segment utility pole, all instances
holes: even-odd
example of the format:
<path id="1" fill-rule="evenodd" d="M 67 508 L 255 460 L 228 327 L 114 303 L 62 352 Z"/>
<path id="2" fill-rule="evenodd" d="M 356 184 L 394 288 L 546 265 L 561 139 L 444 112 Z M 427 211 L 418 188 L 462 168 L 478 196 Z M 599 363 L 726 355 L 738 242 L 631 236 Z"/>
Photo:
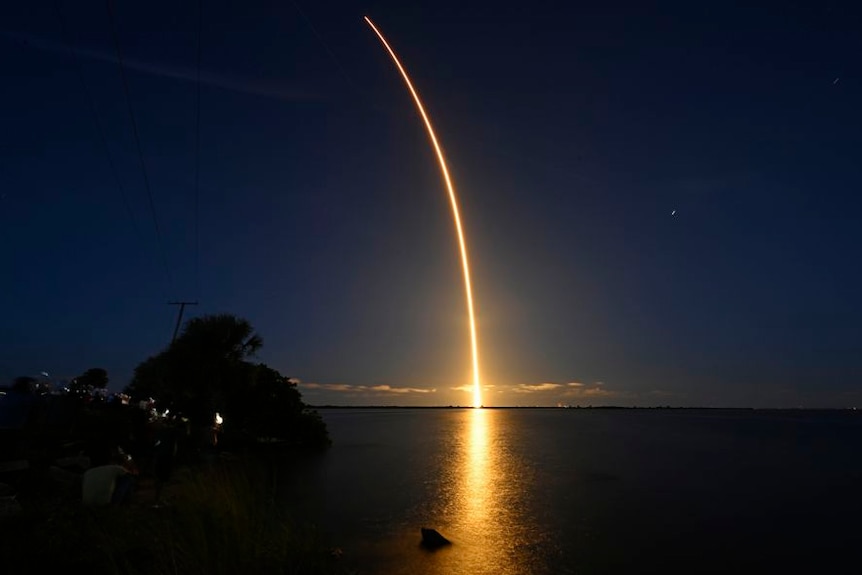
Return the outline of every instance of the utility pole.
<path id="1" fill-rule="evenodd" d="M 184 311 L 185 305 L 198 305 L 197 301 L 192 302 L 182 301 L 177 301 L 175 302 L 168 302 L 168 305 L 178 305 L 180 306 L 177 320 L 173 334 L 172 343 L 176 338 L 178 331 L 180 327 Z"/>

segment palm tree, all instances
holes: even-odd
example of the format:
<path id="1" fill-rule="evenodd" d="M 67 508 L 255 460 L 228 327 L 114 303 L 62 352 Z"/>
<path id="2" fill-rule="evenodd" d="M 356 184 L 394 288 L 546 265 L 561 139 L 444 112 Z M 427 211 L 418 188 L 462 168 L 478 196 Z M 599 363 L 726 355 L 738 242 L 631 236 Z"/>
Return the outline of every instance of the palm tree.
<path id="1" fill-rule="evenodd" d="M 255 355 L 263 344 L 262 338 L 255 333 L 251 325 L 247 320 L 228 314 L 218 314 L 199 317 L 189 320 L 184 327 L 182 334 L 171 344 L 169 350 L 186 353 L 191 352 L 211 361 L 225 361 L 234 362 L 243 361 Z"/>
<path id="2" fill-rule="evenodd" d="M 263 341 L 247 320 L 228 314 L 202 316 L 189 320 L 184 326 L 182 333 L 163 351 L 138 365 L 131 383 L 126 389 L 126 393 L 139 398 L 149 396 L 157 399 L 162 407 L 173 406 L 188 409 L 191 403 L 197 405 L 199 410 L 207 411 L 224 402 L 243 378 L 242 372 L 247 359 L 251 357 L 261 348 Z"/>

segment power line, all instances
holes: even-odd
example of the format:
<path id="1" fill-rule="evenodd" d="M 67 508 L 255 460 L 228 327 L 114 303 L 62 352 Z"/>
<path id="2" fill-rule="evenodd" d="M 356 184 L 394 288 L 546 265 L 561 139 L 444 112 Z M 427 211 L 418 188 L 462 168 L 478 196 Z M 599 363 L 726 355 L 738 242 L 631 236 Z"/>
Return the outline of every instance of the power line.
<path id="1" fill-rule="evenodd" d="M 181 325 L 184 311 L 186 305 L 198 305 L 198 301 L 178 301 L 174 302 L 168 302 L 168 305 L 180 305 L 176 324 L 174 330 L 172 338 L 172 343 L 174 342 L 178 334 L 179 329 Z"/>
<path id="2" fill-rule="evenodd" d="M 200 178 L 200 143 L 201 121 L 201 65 L 202 43 L 203 0 L 198 1 L 198 35 L 196 67 L 196 90 L 195 163 L 194 186 L 195 236 L 195 293 L 200 297 L 200 227 L 199 218 L 200 188 L 199 184 Z"/>
<path id="3" fill-rule="evenodd" d="M 335 53 L 315 26 L 312 21 L 297 1 L 293 0 L 293 5 L 314 35 L 326 51 L 333 62 L 336 66 L 343 77 L 354 92 L 364 98 L 364 93 L 359 89 L 346 70 Z"/>
<path id="4" fill-rule="evenodd" d="M 62 9 L 61 0 L 55 0 L 54 7 L 59 23 L 63 40 L 73 62 L 75 70 L 91 112 L 109 167 L 119 193 L 122 199 L 134 229 L 138 231 L 137 223 L 114 161 L 111 154 L 104 128 L 100 119 L 95 103 L 84 76 L 81 61 L 72 43 L 64 13 Z"/>
<path id="5" fill-rule="evenodd" d="M 112 0 L 106 0 L 107 11 L 110 21 L 119 70 L 121 78 L 137 151 L 142 172 L 145 189 L 148 197 L 151 214 L 157 238 L 158 245 L 169 288 L 173 285 L 172 279 L 168 265 L 160 228 L 158 222 L 153 196 L 151 191 L 143 153 L 140 141 L 139 133 L 132 106 L 129 87 L 125 71 L 114 14 Z"/>

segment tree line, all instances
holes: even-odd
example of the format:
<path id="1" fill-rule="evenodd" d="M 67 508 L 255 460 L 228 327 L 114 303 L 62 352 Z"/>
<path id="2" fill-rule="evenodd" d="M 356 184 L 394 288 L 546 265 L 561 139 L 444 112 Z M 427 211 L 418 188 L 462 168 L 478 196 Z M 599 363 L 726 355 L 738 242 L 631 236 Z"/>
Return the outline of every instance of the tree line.
<path id="1" fill-rule="evenodd" d="M 185 323 L 181 332 L 167 348 L 143 361 L 135 368 L 133 378 L 123 391 L 135 405 L 140 400 L 154 399 L 154 408 L 161 414 L 168 413 L 175 418 L 180 418 L 197 428 L 213 427 L 216 413 L 221 420 L 220 433 L 227 442 L 237 444 L 276 443 L 310 447 L 326 447 L 329 443 L 326 426 L 318 414 L 303 402 L 295 380 L 262 363 L 252 361 L 264 342 L 247 320 L 230 314 L 216 314 L 193 318 Z M 90 400 L 94 390 L 105 390 L 109 384 L 108 372 L 101 368 L 91 368 L 67 384 L 66 395 Z M 32 394 L 43 391 L 37 378 L 19 377 L 13 383 L 9 391 Z"/>

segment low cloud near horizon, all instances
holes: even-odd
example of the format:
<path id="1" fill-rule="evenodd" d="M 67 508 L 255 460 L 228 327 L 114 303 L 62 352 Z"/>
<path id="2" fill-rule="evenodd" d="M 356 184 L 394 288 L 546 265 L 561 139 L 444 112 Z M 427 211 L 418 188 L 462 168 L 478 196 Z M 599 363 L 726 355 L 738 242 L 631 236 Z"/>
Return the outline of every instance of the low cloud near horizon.
<path id="1" fill-rule="evenodd" d="M 511 391 L 521 394 L 547 394 L 547 392 L 556 392 L 552 395 L 558 395 L 565 398 L 578 397 L 612 397 L 621 395 L 620 393 L 609 390 L 604 387 L 604 382 L 599 381 L 588 384 L 577 381 L 572 381 L 567 383 L 544 382 L 531 384 L 519 384 L 512 386 Z"/>
<path id="2" fill-rule="evenodd" d="M 303 383 L 301 388 L 344 393 L 354 393 L 358 394 L 365 393 L 402 394 L 416 393 L 425 394 L 436 393 L 436 389 L 391 386 L 384 384 L 371 386 L 363 385 L 337 384 Z"/>
<path id="3" fill-rule="evenodd" d="M 483 385 L 483 391 L 486 396 L 493 393 L 495 397 L 508 397 L 506 404 L 518 403 L 528 397 L 532 397 L 528 402 L 540 404 L 553 404 L 574 398 L 582 398 L 586 400 L 601 398 L 622 398 L 631 395 L 625 392 L 608 389 L 603 381 L 598 381 L 587 383 L 573 380 L 565 383 L 546 381 L 535 383 L 524 383 L 504 385 Z M 462 385 L 449 388 L 456 392 L 472 392 L 472 385 Z"/>
<path id="4" fill-rule="evenodd" d="M 608 389 L 602 381 L 586 383 L 575 381 L 560 383 L 544 381 L 536 383 L 526 383 L 497 385 L 491 384 L 483 385 L 483 394 L 486 398 L 485 404 L 502 406 L 523 404 L 540 405 L 553 405 L 581 400 L 588 404 L 594 400 L 631 397 L 629 393 Z M 472 394 L 473 385 L 467 384 L 448 387 L 438 392 L 438 388 L 426 388 L 383 384 L 371 385 L 336 383 L 298 383 L 301 391 L 314 395 L 317 401 L 337 401 L 338 396 L 350 403 L 360 404 L 365 401 L 375 401 L 388 397 L 415 398 L 406 402 L 410 404 L 433 405 L 439 404 L 458 403 L 458 398 L 454 394 Z"/>

